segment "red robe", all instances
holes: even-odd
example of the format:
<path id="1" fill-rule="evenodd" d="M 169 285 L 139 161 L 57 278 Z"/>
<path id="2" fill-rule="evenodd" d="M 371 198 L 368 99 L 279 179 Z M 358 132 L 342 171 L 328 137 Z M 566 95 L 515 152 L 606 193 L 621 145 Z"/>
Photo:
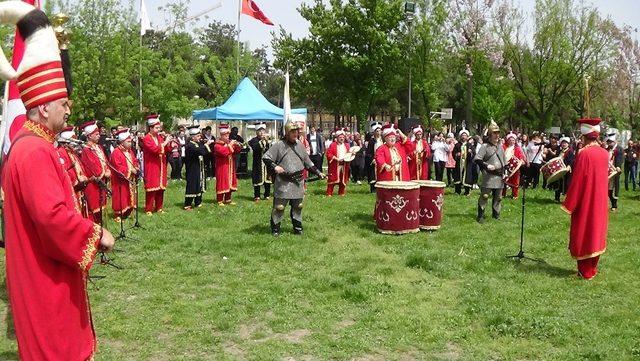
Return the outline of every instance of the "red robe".
<path id="1" fill-rule="evenodd" d="M 88 272 L 95 257 L 101 236 L 101 228 L 81 215 L 76 208 L 73 189 L 68 174 L 61 164 L 59 155 L 53 145 L 54 133 L 28 120 L 15 137 L 22 137 L 13 144 L 9 158 L 2 168 L 2 188 L 4 192 L 4 203 L 7 289 L 13 317 L 21 360 L 86 360 L 94 355 L 96 343 L 86 289 Z M 32 131 L 39 136 L 21 136 Z"/>
<path id="2" fill-rule="evenodd" d="M 311 155 L 311 146 L 306 137 L 307 136 L 301 135 L 299 139 L 302 144 L 307 152 L 308 155 Z M 304 182 L 308 179 L 308 171 L 305 167 L 305 169 L 303 169 L 303 174 L 302 176 Z M 305 183 L 305 191 L 307 186 L 306 181 Z"/>
<path id="3" fill-rule="evenodd" d="M 143 139 L 144 182 L 146 191 L 149 192 L 161 190 L 165 190 L 167 186 L 167 165 L 166 152 L 170 152 L 170 145 L 163 147 L 162 145 L 165 140 L 160 134 L 156 137 L 149 133 Z"/>
<path id="4" fill-rule="evenodd" d="M 377 181 L 410 181 L 410 174 L 406 154 L 403 146 L 396 142 L 396 145 L 392 147 L 386 145 L 380 146 L 376 152 L 375 156 L 377 177 Z M 401 164 L 399 170 L 392 166 L 393 163 L 393 159 L 397 159 L 401 160 Z M 387 166 L 391 166 L 391 169 L 387 169 Z"/>
<path id="5" fill-rule="evenodd" d="M 236 142 L 225 143 L 217 140 L 214 146 L 216 183 L 216 190 L 217 194 L 222 194 L 235 191 L 237 190 L 237 179 L 236 174 L 235 159 L 237 155 L 242 149 L 240 145 Z"/>
<path id="6" fill-rule="evenodd" d="M 408 157 L 408 165 L 411 180 L 429 180 L 429 159 L 431 156 L 431 149 L 427 141 L 421 138 L 422 147 L 422 151 L 417 154 L 418 140 L 408 141 L 404 144 L 405 151 Z"/>
<path id="7" fill-rule="evenodd" d="M 572 179 L 562 208 L 571 215 L 571 223 L 569 249 L 572 257 L 578 260 L 593 258 L 605 252 L 608 226 L 608 176 L 609 154 L 606 150 L 597 145 L 591 145 L 579 150 L 572 171 Z"/>
<path id="8" fill-rule="evenodd" d="M 110 171 L 107 164 L 107 159 L 101 145 L 88 143 L 84 149 L 81 156 L 82 163 L 89 179 L 96 178 L 101 180 L 106 183 L 109 179 L 110 175 Z M 99 185 L 93 181 L 90 180 L 85 190 L 85 194 L 89 213 L 95 213 L 100 211 L 107 205 L 107 195 L 105 190 L 101 189 Z"/>
<path id="9" fill-rule="evenodd" d="M 509 147 L 505 143 L 502 148 L 505 152 L 505 161 L 508 163 L 511 157 L 515 157 L 520 160 L 524 165 L 525 159 L 525 155 L 521 148 L 517 145 L 514 146 L 513 154 L 510 157 L 506 152 Z M 520 181 L 520 170 L 516 171 L 511 177 L 506 180 L 506 184 L 510 186 L 515 188 L 519 187 Z"/>
<path id="10" fill-rule="evenodd" d="M 350 174 L 350 164 L 347 162 L 340 162 L 338 159 L 338 143 L 334 140 L 326 151 L 326 155 L 328 162 L 328 184 L 341 184 L 346 185 L 348 182 Z M 345 155 L 349 152 L 350 146 L 346 142 L 344 143 L 345 149 Z"/>
<path id="11" fill-rule="evenodd" d="M 76 208 L 84 217 L 89 216 L 84 202 L 84 189 L 86 185 L 86 181 L 81 183 L 79 177 L 86 177 L 85 171 L 80 160 L 73 150 L 71 150 L 61 145 L 57 150 L 61 163 L 66 170 L 74 190 L 74 200 L 76 204 Z"/>
<path id="12" fill-rule="evenodd" d="M 115 214 L 119 216 L 136 207 L 135 190 L 135 183 L 132 187 L 132 183 L 139 167 L 137 159 L 131 150 L 127 150 L 120 146 L 117 146 L 112 153 L 110 161 L 113 168 L 116 172 L 112 172 L 112 207 Z"/>

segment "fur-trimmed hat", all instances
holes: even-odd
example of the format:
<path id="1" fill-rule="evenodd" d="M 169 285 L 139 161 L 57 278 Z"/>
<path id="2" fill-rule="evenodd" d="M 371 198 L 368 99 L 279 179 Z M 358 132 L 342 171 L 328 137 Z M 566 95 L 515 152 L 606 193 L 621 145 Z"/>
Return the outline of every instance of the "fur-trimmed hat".
<path id="1" fill-rule="evenodd" d="M 49 20 L 44 12 L 22 1 L 2 1 L 0 5 L 0 20 L 5 24 L 17 25 L 18 33 L 24 40 L 24 54 L 18 69 L 14 69 L 3 54 L 0 57 L 0 78 L 7 80 L 17 79 L 17 86 L 23 103 L 26 109 L 31 109 L 43 104 L 56 100 L 68 97 L 66 80 L 57 40 Z"/>

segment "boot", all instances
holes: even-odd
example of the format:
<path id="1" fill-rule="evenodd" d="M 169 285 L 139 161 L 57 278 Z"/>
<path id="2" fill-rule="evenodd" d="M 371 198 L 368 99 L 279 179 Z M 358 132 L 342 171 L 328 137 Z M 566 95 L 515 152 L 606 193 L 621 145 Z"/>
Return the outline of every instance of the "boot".
<path id="1" fill-rule="evenodd" d="M 292 219 L 293 228 L 295 236 L 296 235 L 302 235 L 303 233 L 303 231 L 302 222 Z"/>
<path id="2" fill-rule="evenodd" d="M 478 206 L 477 213 L 477 217 L 476 219 L 478 223 L 483 224 L 484 222 L 484 210 L 483 210 L 479 207 Z"/>
<path id="3" fill-rule="evenodd" d="M 500 220 L 500 214 L 494 210 L 492 212 L 492 218 L 498 220 Z"/>
<path id="4" fill-rule="evenodd" d="M 272 236 L 277 237 L 280 235 L 280 223 L 276 224 L 272 221 L 274 220 L 270 220 Z"/>

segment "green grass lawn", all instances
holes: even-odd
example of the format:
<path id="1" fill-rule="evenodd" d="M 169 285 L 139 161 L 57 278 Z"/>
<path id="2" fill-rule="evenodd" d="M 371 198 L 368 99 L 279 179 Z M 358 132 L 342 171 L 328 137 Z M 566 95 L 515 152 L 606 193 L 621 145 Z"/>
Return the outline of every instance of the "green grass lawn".
<path id="1" fill-rule="evenodd" d="M 91 274 L 107 276 L 90 287 L 93 316 L 99 340 L 98 360 L 620 360 L 640 359 L 640 283 L 638 279 L 639 193 L 623 192 L 619 213 L 610 215 L 608 250 L 601 259 L 600 273 L 592 282 L 575 278 L 575 263 L 567 252 L 569 218 L 553 200 L 552 192 L 537 190 L 529 193 L 526 251 L 548 263 L 515 262 L 504 257 L 518 251 L 521 200 L 505 199 L 502 220 L 479 225 L 474 221 L 478 190 L 469 198 L 446 193 L 443 226 L 440 232 L 395 236 L 377 234 L 372 217 L 375 196 L 368 193 L 368 186 L 349 185 L 347 197 L 324 198 L 324 182 L 310 184 L 304 210 L 305 236 L 292 236 L 290 220 L 283 221 L 283 236 L 274 239 L 269 233 L 270 202 L 253 203 L 251 183 L 242 180 L 236 207 L 217 208 L 208 192 L 204 208 L 189 213 L 182 210 L 184 182 L 172 183 L 166 197 L 166 215 L 140 216 L 145 230 L 128 232 L 139 240 L 119 242 L 114 259 L 124 270 L 95 265 Z M 3 335 L 0 339 L 0 359 L 16 359 L 16 344 Z M 6 329 L 6 296 L 0 300 L 0 328 Z M 108 224 L 115 234 L 116 225 Z"/>

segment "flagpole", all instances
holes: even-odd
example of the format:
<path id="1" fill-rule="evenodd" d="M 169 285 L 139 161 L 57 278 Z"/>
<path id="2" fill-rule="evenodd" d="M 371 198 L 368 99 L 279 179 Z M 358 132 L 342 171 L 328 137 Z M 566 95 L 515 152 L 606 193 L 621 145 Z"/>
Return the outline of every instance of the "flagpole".
<path id="1" fill-rule="evenodd" d="M 239 83 L 240 79 L 240 73 L 239 69 L 240 63 L 240 25 L 242 9 L 242 0 L 238 0 L 238 5 L 239 3 L 238 10 L 237 31 L 237 45 L 236 66 L 236 73 L 237 83 Z"/>
<path id="2" fill-rule="evenodd" d="M 141 30 L 140 39 L 140 43 L 139 72 L 139 104 L 140 114 L 144 113 L 143 112 L 143 90 L 142 71 L 142 67 L 143 47 L 143 35 Z"/>

